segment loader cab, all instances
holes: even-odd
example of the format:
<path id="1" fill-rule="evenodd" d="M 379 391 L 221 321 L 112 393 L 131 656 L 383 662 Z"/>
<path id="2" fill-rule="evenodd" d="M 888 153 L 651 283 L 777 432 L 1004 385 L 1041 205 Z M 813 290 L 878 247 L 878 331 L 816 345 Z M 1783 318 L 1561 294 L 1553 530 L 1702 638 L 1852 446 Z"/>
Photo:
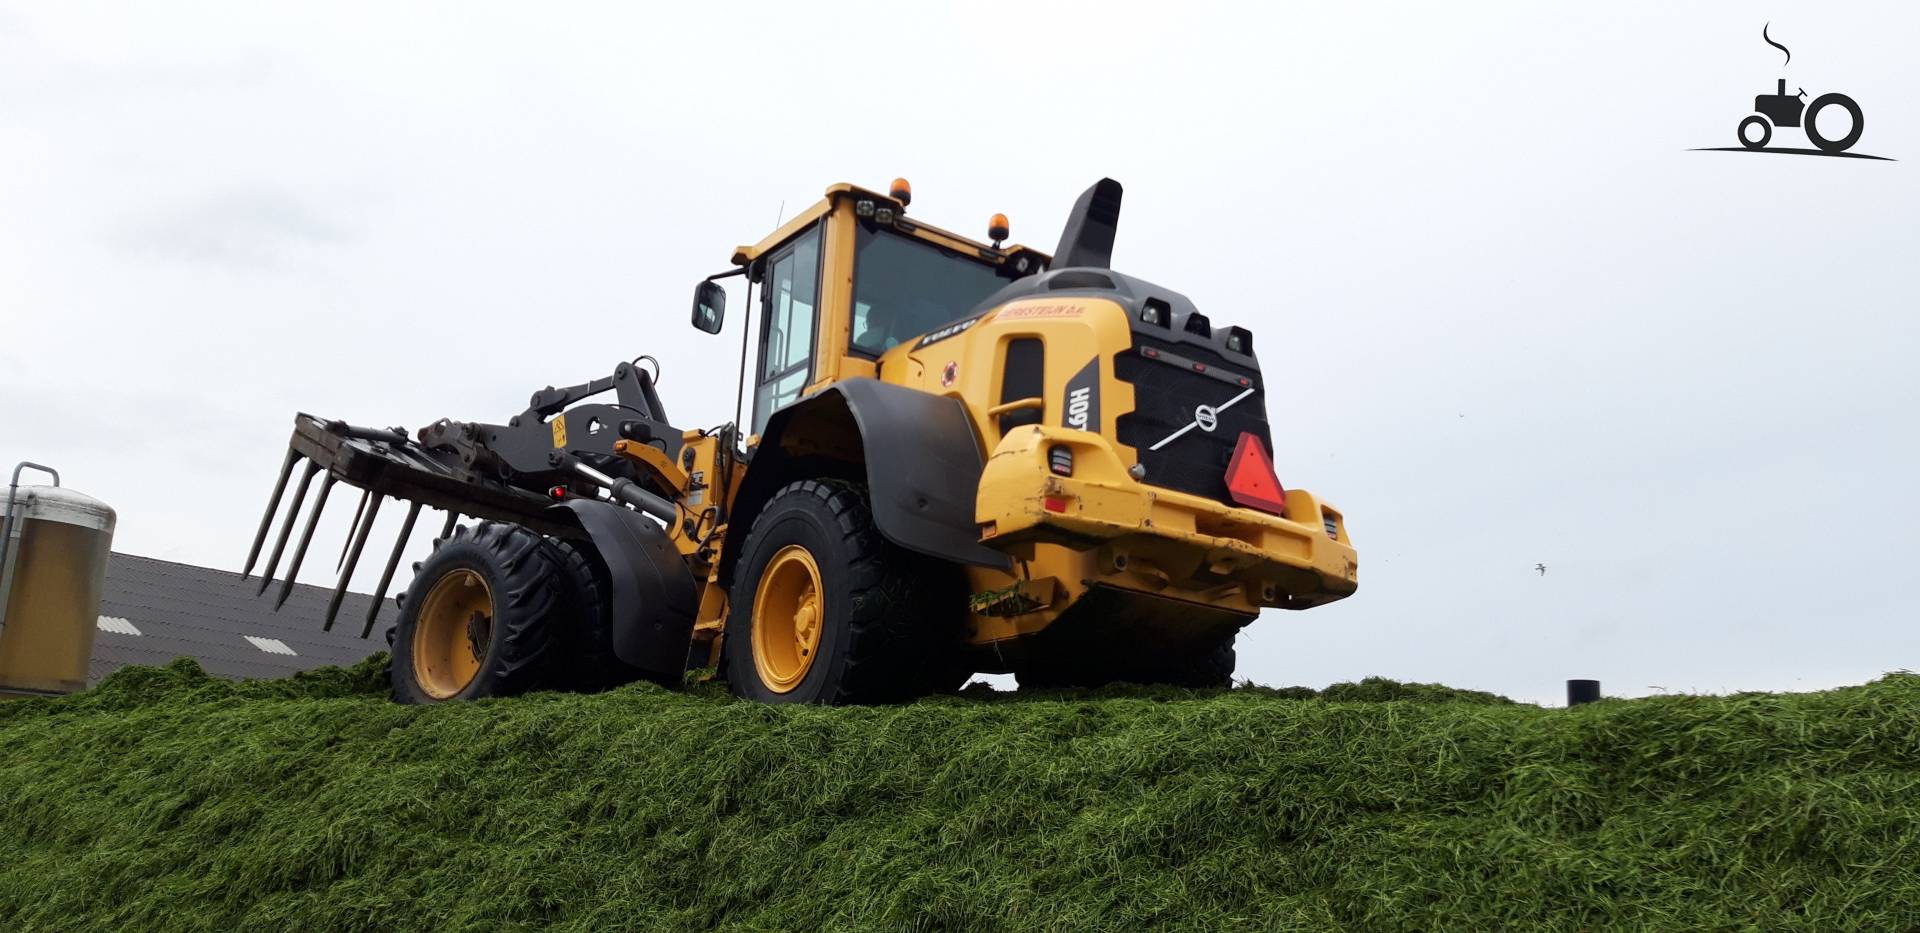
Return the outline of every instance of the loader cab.
<path id="1" fill-rule="evenodd" d="M 1025 247 L 982 243 L 907 219 L 908 198 L 898 184 L 889 196 L 843 184 L 829 188 L 825 197 L 758 244 L 737 248 L 733 258 L 753 284 L 754 342 L 745 363 L 751 375 L 752 403 L 748 434 L 759 435 L 773 413 L 813 391 L 843 379 L 877 376 L 876 360 L 888 350 L 968 318 L 983 301 L 1013 280 L 1044 271 L 1049 257 Z M 696 298 L 695 325 L 703 330 L 700 301 Z"/>

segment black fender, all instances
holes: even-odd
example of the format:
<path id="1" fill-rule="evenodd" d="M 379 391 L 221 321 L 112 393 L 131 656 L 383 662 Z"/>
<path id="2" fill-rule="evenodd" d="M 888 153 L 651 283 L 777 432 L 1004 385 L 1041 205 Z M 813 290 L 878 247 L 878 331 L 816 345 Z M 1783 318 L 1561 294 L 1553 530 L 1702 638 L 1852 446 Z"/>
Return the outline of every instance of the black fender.
<path id="1" fill-rule="evenodd" d="M 605 501 L 572 498 L 554 507 L 570 509 L 592 542 L 608 572 L 612 604 L 612 645 L 615 657 L 659 682 L 678 686 L 683 675 L 698 607 L 697 582 L 661 527 L 641 513 Z"/>
<path id="2" fill-rule="evenodd" d="M 851 421 L 858 449 L 841 449 L 851 473 L 864 473 L 875 523 L 882 535 L 903 548 L 952 562 L 1011 569 L 1010 557 L 980 543 L 975 520 L 975 502 L 985 457 L 964 405 L 955 399 L 865 378 L 841 380 L 774 413 L 762 432 L 728 526 L 723 576 L 730 578 L 731 567 L 760 508 L 785 484 L 820 473 L 801 469 L 808 455 L 796 451 L 818 451 L 831 426 Z M 796 422 L 807 426 L 789 444 L 784 435 Z"/>

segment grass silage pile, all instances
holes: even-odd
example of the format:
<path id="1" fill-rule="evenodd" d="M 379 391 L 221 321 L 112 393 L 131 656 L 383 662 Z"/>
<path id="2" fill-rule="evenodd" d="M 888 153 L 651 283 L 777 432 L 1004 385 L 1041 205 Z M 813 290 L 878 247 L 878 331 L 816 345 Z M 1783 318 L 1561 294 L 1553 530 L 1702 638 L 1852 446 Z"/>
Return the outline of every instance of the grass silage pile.
<path id="1" fill-rule="evenodd" d="M 1550 711 L 1463 691 L 1371 682 L 1326 690 L 1144 691 L 938 699 L 894 708 L 776 708 L 637 685 L 599 696 L 550 695 L 425 709 L 389 705 L 375 663 L 278 682 L 226 683 L 179 661 L 164 669 L 128 669 L 78 697 L 0 703 L 0 928 L 57 930 L 874 929 L 1687 928 L 1911 929 L 1920 922 L 1920 677 L 1896 674 L 1864 686 L 1805 695 L 1674 696 Z"/>

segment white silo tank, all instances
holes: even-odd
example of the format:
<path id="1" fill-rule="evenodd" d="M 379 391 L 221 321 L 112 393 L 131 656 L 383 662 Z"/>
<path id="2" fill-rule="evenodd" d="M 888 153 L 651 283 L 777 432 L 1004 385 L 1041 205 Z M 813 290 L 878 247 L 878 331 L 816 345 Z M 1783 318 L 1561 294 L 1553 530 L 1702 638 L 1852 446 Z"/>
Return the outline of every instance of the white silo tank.
<path id="1" fill-rule="evenodd" d="M 56 485 L 19 487 L 19 467 L 8 489 L 6 517 L 0 531 L 0 653 L 0 695 L 67 693 L 85 688 L 116 516 L 113 508 L 84 494 Z"/>

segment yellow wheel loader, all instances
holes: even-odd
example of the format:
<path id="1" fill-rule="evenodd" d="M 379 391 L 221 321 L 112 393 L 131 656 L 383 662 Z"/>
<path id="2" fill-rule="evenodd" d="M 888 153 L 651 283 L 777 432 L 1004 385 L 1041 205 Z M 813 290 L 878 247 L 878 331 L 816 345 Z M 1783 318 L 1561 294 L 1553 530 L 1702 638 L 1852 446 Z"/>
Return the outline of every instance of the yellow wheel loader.
<path id="1" fill-rule="evenodd" d="M 1115 681 L 1225 687 L 1234 669 L 1234 636 L 1264 608 L 1308 609 L 1352 594 L 1358 566 L 1341 514 L 1306 490 L 1281 488 L 1251 331 L 1214 322 L 1179 293 L 1110 269 L 1122 186 L 1104 179 L 1079 197 L 1054 254 L 1009 244 L 1006 219 L 995 214 L 983 243 L 909 217 L 910 188 L 897 180 L 885 194 L 842 183 L 695 288 L 692 326 L 718 335 L 727 315 L 721 277 L 745 277 L 748 311 L 741 330 L 740 422 L 702 430 L 672 426 L 656 388 L 658 364 L 644 355 L 589 383 L 535 391 L 526 410 L 500 424 L 440 420 L 417 431 L 357 426 L 301 414 L 243 573 L 267 555 L 259 586 L 286 599 L 330 494 L 342 483 L 361 491 L 327 627 L 386 499 L 409 503 L 373 602 L 382 603 L 423 507 L 445 513 L 432 555 L 415 565 L 390 637 L 394 698 L 421 704 L 547 689 L 598 689 L 640 678 L 678 685 L 689 669 L 714 668 L 736 695 L 769 702 L 885 703 L 958 687 L 974 672 L 1015 672 L 1022 686 L 1088 686 Z"/>

